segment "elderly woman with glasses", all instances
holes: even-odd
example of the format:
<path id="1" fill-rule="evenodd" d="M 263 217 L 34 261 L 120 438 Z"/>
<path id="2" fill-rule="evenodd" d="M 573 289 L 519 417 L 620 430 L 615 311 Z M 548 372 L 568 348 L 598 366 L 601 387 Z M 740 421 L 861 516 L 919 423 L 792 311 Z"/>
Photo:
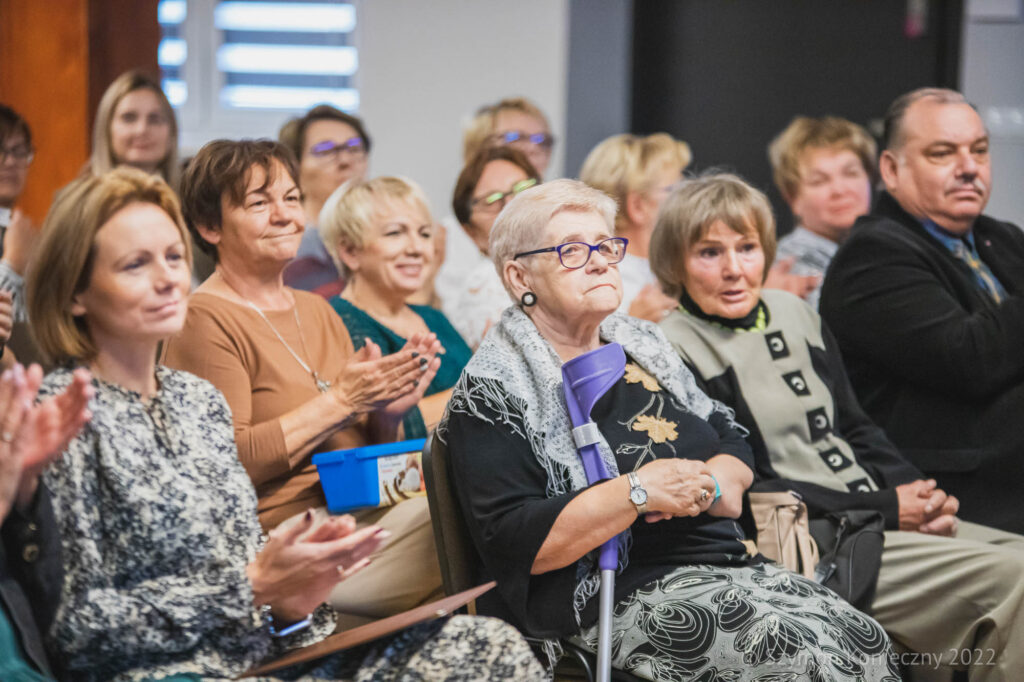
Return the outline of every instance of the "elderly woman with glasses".
<path id="1" fill-rule="evenodd" d="M 502 616 L 537 637 L 574 637 L 591 648 L 596 641 L 598 579 L 593 550 L 622 533 L 613 634 L 613 665 L 645 679 L 762 679 L 771 675 L 837 680 L 898 680 L 888 664 L 889 643 L 882 629 L 822 586 L 749 555 L 736 519 L 753 475 L 751 450 L 735 427 L 730 411 L 704 394 L 658 328 L 651 323 L 615 313 L 622 295 L 617 265 L 625 254 L 628 240 L 614 235 L 615 201 L 578 181 L 558 180 L 524 191 L 510 202 L 492 228 L 489 251 L 510 296 L 520 304 L 507 310 L 464 370 L 437 434 L 449 447 L 455 487 L 486 578 L 498 579 L 498 591 L 478 603 L 479 612 Z M 562 363 L 610 342 L 621 343 L 628 359 L 624 376 L 597 402 L 592 415 L 602 435 L 601 451 L 613 478 L 590 486 L 574 446 L 560 378 Z"/>
<path id="2" fill-rule="evenodd" d="M 500 211 L 514 195 L 539 183 L 539 175 L 524 153 L 512 147 L 489 147 L 483 149 L 470 160 L 460 174 L 453 193 L 452 204 L 456 218 L 476 249 L 476 263 L 468 266 L 464 261 L 449 263 L 448 268 L 456 276 L 452 277 L 443 269 L 437 284 L 442 297 L 444 311 L 455 327 L 470 346 L 476 348 L 490 327 L 497 323 L 503 310 L 509 305 L 508 296 L 488 255 L 488 245 L 491 229 Z"/>

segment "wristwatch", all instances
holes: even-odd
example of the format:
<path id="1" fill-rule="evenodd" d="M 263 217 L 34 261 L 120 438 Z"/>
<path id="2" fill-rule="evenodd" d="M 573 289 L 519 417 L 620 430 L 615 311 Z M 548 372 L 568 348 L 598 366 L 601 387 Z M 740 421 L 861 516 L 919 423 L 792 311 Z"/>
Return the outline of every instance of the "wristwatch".
<path id="1" fill-rule="evenodd" d="M 313 614 L 311 613 L 301 620 L 291 623 L 282 624 L 275 620 L 271 611 L 264 604 L 264 618 L 268 626 L 270 636 L 276 638 L 282 638 L 288 636 L 311 626 L 313 619 Z"/>
<path id="2" fill-rule="evenodd" d="M 630 489 L 629 498 L 636 508 L 639 515 L 647 514 L 647 504 L 648 498 L 647 491 L 642 487 L 637 472 L 628 472 L 627 477 L 630 484 Z"/>

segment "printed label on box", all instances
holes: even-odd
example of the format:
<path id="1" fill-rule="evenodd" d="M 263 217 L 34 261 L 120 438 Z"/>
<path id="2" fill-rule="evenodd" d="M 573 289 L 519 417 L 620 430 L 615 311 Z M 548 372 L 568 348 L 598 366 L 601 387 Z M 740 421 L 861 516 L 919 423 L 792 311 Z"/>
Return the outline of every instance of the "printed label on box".
<path id="1" fill-rule="evenodd" d="M 425 483 L 422 471 L 422 455 L 420 451 L 410 453 L 381 457 L 377 459 L 378 477 L 380 498 L 379 507 L 391 506 L 405 499 L 425 495 Z"/>

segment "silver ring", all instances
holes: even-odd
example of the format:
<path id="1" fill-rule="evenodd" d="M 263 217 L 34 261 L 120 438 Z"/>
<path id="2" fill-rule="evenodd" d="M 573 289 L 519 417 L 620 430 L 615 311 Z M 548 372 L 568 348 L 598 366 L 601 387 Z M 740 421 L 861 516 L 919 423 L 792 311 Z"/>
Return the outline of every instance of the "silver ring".
<path id="1" fill-rule="evenodd" d="M 702 488 L 700 496 L 700 499 L 702 502 L 707 500 L 709 498 L 709 494 L 707 490 Z"/>
<path id="2" fill-rule="evenodd" d="M 0 436 L 0 441 L 8 444 L 12 442 L 14 438 L 14 434 L 4 431 Z"/>

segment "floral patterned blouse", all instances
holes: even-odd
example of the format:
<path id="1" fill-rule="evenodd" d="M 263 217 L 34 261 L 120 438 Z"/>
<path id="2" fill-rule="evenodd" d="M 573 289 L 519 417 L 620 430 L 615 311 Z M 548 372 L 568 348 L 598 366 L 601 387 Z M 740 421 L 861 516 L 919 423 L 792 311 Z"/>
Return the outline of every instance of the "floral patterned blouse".
<path id="1" fill-rule="evenodd" d="M 262 544 L 254 489 L 237 456 L 230 411 L 221 393 L 207 382 L 187 373 L 158 367 L 159 392 L 148 401 L 116 385 L 94 380 L 93 418 L 44 477 L 52 496 L 63 543 L 65 574 L 60 607 L 49 639 L 74 680 L 154 679 L 174 673 L 192 673 L 204 679 L 235 676 L 286 647 L 304 645 L 328 635 L 333 629 L 333 613 L 326 607 L 317 610 L 314 627 L 280 641 L 272 639 L 254 600 L 246 569 Z M 61 369 L 47 376 L 40 395 L 58 394 L 71 381 L 71 370 Z"/>

